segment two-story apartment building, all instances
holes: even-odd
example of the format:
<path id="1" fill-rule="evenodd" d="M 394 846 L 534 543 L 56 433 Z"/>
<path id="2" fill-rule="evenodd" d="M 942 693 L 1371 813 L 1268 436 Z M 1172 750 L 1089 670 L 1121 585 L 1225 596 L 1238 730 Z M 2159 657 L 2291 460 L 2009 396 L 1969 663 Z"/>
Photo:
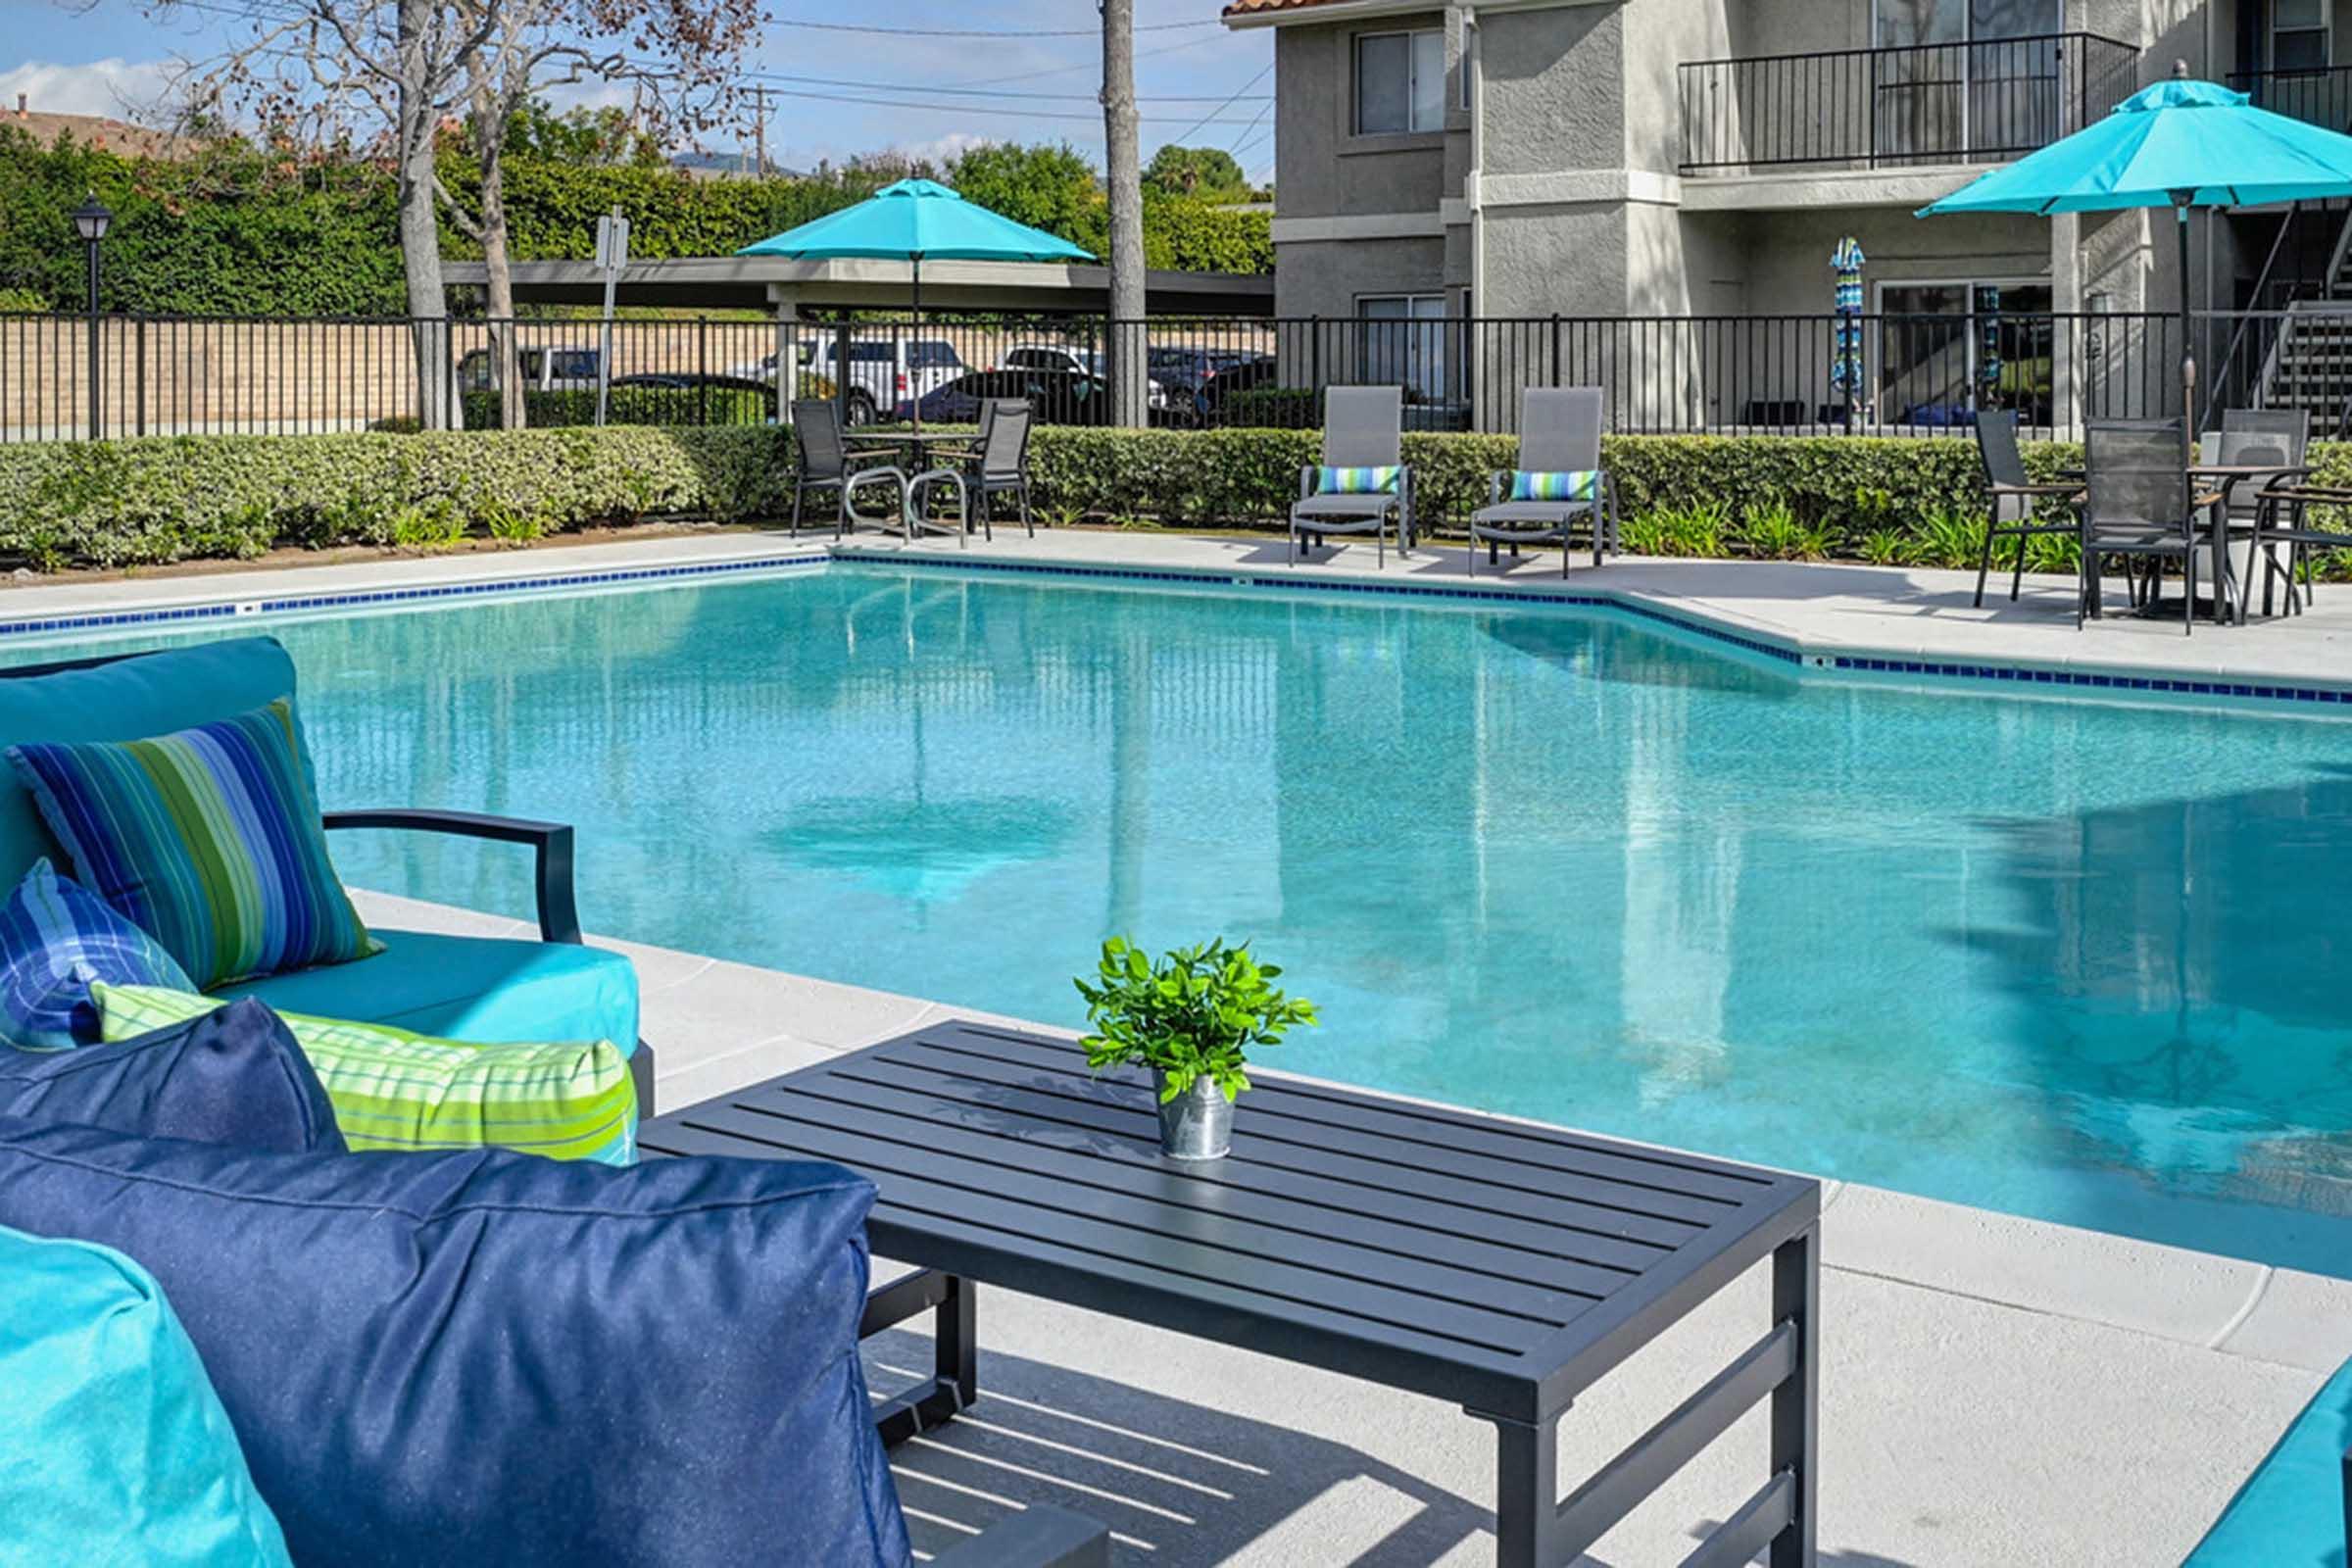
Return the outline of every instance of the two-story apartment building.
<path id="1" fill-rule="evenodd" d="M 1231 0 L 1227 26 L 1274 28 L 1277 72 L 1277 313 L 1285 318 L 1766 318 L 1830 311 L 1832 248 L 1851 234 L 1867 252 L 1866 311 L 1960 317 L 1992 301 L 2012 314 L 2169 311 L 2178 297 L 2172 218 L 2166 213 L 1918 220 L 1914 211 L 1983 172 L 2069 133 L 2183 60 L 2191 74 L 2252 87 L 2263 102 L 2311 119 L 2352 118 L 2352 97 L 2331 70 L 2339 0 L 1495 0 L 1434 6 L 1423 0 Z M 2193 297 L 2212 310 L 2245 305 L 2281 222 L 2278 212 L 2195 219 L 2191 266 Z M 1775 398 L 1817 400 L 1818 365 L 1786 373 L 1806 384 L 1775 385 L 1760 368 L 1666 393 L 1706 403 L 1692 423 L 1736 423 Z M 1429 330 L 1402 359 L 1423 396 L 1468 399 L 1473 338 Z M 1880 359 L 1916 355 L 1964 398 L 1973 344 L 1959 329 L 1876 341 Z M 1874 365 L 1875 386 L 1927 408 L 1938 395 L 1899 365 Z M 2342 213 L 2298 227 L 2291 252 L 2329 251 Z M 2070 346 L 2064 330 L 2042 351 L 2063 378 Z M 1391 370 L 1401 356 L 1388 352 L 1361 371 Z"/>

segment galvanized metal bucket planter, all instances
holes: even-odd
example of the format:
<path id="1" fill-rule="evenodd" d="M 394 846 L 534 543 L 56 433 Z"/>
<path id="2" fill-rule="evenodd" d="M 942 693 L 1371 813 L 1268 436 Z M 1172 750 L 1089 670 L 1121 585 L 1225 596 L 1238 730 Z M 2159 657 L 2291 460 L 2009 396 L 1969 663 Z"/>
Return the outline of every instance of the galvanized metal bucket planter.
<path id="1" fill-rule="evenodd" d="M 1212 1078 L 1204 1074 L 1195 1080 L 1189 1091 L 1172 1099 L 1158 1099 L 1161 1151 L 1166 1156 L 1180 1160 L 1197 1161 L 1221 1158 L 1229 1152 L 1234 1105 Z M 1165 1073 L 1154 1068 L 1153 1083 L 1155 1095 L 1165 1095 Z"/>

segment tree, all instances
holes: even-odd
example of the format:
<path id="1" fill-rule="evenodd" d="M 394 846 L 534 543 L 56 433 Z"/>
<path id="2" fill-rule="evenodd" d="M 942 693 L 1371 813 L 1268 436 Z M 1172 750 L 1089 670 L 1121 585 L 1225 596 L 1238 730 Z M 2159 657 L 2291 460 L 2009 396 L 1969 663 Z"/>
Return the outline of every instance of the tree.
<path id="1" fill-rule="evenodd" d="M 1110 412 L 1113 423 L 1133 427 L 1145 424 L 1148 411 L 1145 274 L 1138 116 L 1133 80 L 1134 0 L 1102 0 L 1103 71 L 1100 96 L 1104 112 L 1110 287 L 1108 291 Z"/>
<path id="2" fill-rule="evenodd" d="M 963 151 L 949 166 L 946 180 L 967 199 L 1019 221 L 1083 244 L 1082 234 L 1102 227 L 1102 187 L 1094 168 L 1081 154 L 1064 142 L 1036 144 L 987 143 Z"/>
<path id="3" fill-rule="evenodd" d="M 1220 148 L 1189 148 L 1170 143 L 1159 148 L 1141 175 L 1145 187 L 1169 195 L 1188 196 L 1210 202 L 1244 202 L 1252 194 L 1245 173 L 1232 154 Z"/>

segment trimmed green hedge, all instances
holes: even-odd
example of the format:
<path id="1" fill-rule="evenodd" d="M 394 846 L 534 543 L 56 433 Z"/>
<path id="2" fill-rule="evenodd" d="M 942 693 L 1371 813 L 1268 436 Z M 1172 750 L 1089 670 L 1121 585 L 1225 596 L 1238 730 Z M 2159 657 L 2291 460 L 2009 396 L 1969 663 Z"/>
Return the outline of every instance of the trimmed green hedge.
<path id="1" fill-rule="evenodd" d="M 676 514 L 732 520 L 781 517 L 790 504 L 790 432 L 771 425 L 618 426 L 438 433 L 193 437 L 0 446 L 0 555 L 48 570 L 70 565 L 118 567 L 208 557 L 253 557 L 273 546 L 365 544 L 428 547 L 475 533 L 515 540 L 596 523 Z M 1941 565 L 1973 564 L 1984 525 L 1977 449 L 1966 438 L 1607 437 L 1602 454 L 1618 487 L 1625 548 L 1639 554 L 1844 559 Z M 1044 425 L 1031 435 L 1035 499 L 1046 514 L 1197 528 L 1279 525 L 1320 445 L 1315 430 L 1129 430 Z M 1505 435 L 1407 432 L 1403 454 L 1414 466 L 1418 516 L 1433 532 L 1455 528 L 1486 499 L 1488 473 L 1514 466 L 1515 440 Z M 2029 471 L 2042 478 L 2081 461 L 2074 444 L 2038 442 L 2025 449 Z M 2321 482 L 2352 485 L 2352 442 L 2313 447 Z M 2033 565 L 2057 570 L 2072 562 L 2069 541 L 2035 539 Z"/>
<path id="2" fill-rule="evenodd" d="M 0 446 L 0 553 L 42 570 L 74 566 L 120 567 L 204 558 L 252 558 L 276 545 L 437 545 L 473 532 L 518 540 L 585 525 L 682 514 L 733 519 L 776 514 L 789 496 L 788 443 L 777 426 L 649 427 L 645 426 L 418 434 L 361 433 L 291 436 L 200 436 Z"/>

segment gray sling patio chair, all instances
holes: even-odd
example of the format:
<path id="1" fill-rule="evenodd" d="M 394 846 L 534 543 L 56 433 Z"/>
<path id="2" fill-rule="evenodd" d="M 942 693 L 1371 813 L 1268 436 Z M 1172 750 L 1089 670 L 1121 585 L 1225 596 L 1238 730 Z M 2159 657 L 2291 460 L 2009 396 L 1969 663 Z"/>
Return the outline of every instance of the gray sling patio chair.
<path id="1" fill-rule="evenodd" d="M 2083 486 L 2079 472 L 2064 473 L 2056 482 L 2034 482 L 2025 468 L 2017 438 L 2017 416 L 2013 410 L 1982 411 L 1977 416 L 1976 431 L 1989 510 L 1989 524 L 1984 535 L 1974 607 L 1982 608 L 1996 539 L 2013 538 L 2017 542 L 2011 593 L 2013 603 L 2020 598 L 2030 537 L 2040 535 L 2075 535 L 2079 529 L 2078 519 L 2048 520 L 2037 516 L 2036 507 L 2044 498 L 2079 496 Z"/>
<path id="2" fill-rule="evenodd" d="M 791 535 L 798 538 L 806 492 L 831 490 L 837 495 L 836 537 L 852 532 L 861 521 L 888 528 L 888 521 L 861 516 L 853 507 L 852 492 L 863 485 L 895 483 L 900 495 L 899 526 L 911 539 L 907 479 L 904 469 L 892 463 L 873 460 L 895 458 L 895 450 L 871 448 L 854 449 L 845 442 L 838 410 L 830 400 L 797 400 L 792 404 L 793 423 L 800 459 L 794 481 Z"/>
<path id="3" fill-rule="evenodd" d="M 2131 573 L 2143 562 L 2160 571 L 2165 560 L 2179 559 L 2185 581 L 2184 636 L 2194 627 L 2199 530 L 2184 456 L 2182 423 L 2178 419 L 2090 420 L 2084 427 L 2086 484 L 2081 507 L 2082 572 L 2077 617 L 2078 629 L 2100 612 L 2101 572 L 2106 560 L 2120 557 Z"/>
<path id="4" fill-rule="evenodd" d="M 1475 575 L 1477 543 L 1487 541 L 1490 565 L 1496 564 L 1498 545 L 1507 543 L 1516 557 L 1522 544 L 1557 541 L 1561 548 L 1563 578 L 1569 573 L 1575 528 L 1581 522 L 1590 534 L 1594 565 L 1600 564 L 1604 549 L 1615 541 L 1614 490 L 1601 464 L 1602 393 L 1598 387 L 1530 388 L 1523 392 L 1517 472 L 1592 475 L 1591 493 L 1582 499 L 1509 500 L 1516 472 L 1498 471 L 1490 475 L 1489 504 L 1473 513 L 1470 521 L 1469 570 Z"/>
<path id="5" fill-rule="evenodd" d="M 1295 565 L 1302 541 L 1324 536 L 1371 533 L 1376 539 L 1376 565 L 1385 565 L 1385 536 L 1392 525 L 1396 531 L 1400 556 L 1408 555 L 1415 538 L 1411 501 L 1412 474 L 1401 459 L 1402 387 L 1332 386 L 1326 390 L 1321 467 L 1326 470 L 1396 468 L 1394 488 L 1368 493 L 1322 491 L 1316 466 L 1301 468 L 1299 498 L 1290 511 L 1289 561 Z"/>
<path id="6" fill-rule="evenodd" d="M 972 501 L 976 498 L 984 536 L 993 543 L 993 498 L 1002 493 L 1015 496 L 1020 520 L 1032 538 L 1035 531 L 1030 500 L 1027 450 L 1034 415 L 1026 399 L 1009 398 L 986 400 L 981 409 L 981 432 L 975 445 L 956 454 L 961 462 L 926 470 L 910 479 L 908 511 L 914 528 L 935 531 L 955 530 L 960 538 L 969 538 Z M 954 523 L 929 522 L 922 505 L 924 491 L 934 483 L 953 486 L 957 503 Z"/>
<path id="7" fill-rule="evenodd" d="M 2299 531 L 2300 508 L 2296 509 L 2291 522 L 2276 514 L 2265 519 L 2263 492 L 2275 486 L 2297 484 L 2311 474 L 2306 462 L 2310 428 L 2310 412 L 2299 409 L 2225 410 L 2221 432 L 2205 440 L 2204 460 L 2222 467 L 2262 469 L 2256 473 L 2220 476 L 2219 483 L 2226 496 L 2225 516 L 2230 543 L 2248 543 L 2247 569 L 2237 585 L 2240 619 L 2249 609 L 2255 579 L 2262 580 L 2264 614 L 2271 613 L 2275 584 L 2284 581 L 2288 611 L 2300 611 L 2295 562 L 2308 546 L 2286 535 Z M 2269 543 L 2256 543 L 2258 529 L 2267 537 Z"/>

